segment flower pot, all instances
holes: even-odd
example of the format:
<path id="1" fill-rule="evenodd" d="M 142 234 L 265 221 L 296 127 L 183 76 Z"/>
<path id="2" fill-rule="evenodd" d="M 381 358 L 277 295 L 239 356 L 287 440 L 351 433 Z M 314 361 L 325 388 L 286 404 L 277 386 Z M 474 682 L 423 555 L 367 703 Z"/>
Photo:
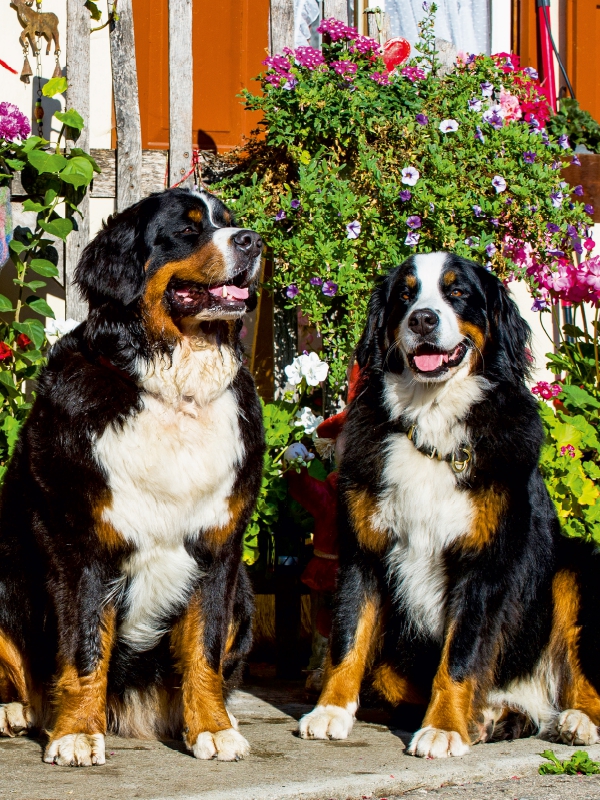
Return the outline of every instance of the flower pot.
<path id="1" fill-rule="evenodd" d="M 580 199 L 594 207 L 593 219 L 594 223 L 600 223 L 600 154 L 586 154 L 582 153 L 577 155 L 581 163 L 581 167 L 572 165 L 563 170 L 563 177 L 573 186 L 581 184 L 584 190 L 584 196 Z"/>

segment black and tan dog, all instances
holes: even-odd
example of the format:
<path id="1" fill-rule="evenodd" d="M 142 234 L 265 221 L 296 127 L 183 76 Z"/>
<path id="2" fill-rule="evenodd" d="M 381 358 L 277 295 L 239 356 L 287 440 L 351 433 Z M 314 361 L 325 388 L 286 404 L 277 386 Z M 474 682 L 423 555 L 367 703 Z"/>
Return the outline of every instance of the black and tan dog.
<path id="1" fill-rule="evenodd" d="M 255 232 L 234 227 L 230 213 L 218 199 L 206 193 L 172 190 L 151 196 L 111 219 L 86 249 L 77 268 L 77 282 L 90 307 L 88 319 L 54 346 L 38 383 L 36 399 L 12 458 L 3 488 L 0 527 L 0 734 L 12 735 L 33 726 L 50 728 L 50 740 L 43 759 L 63 765 L 104 764 L 104 736 L 107 730 L 131 736 L 181 736 L 196 757 L 234 760 L 246 755 L 249 746 L 224 706 L 224 687 L 234 679 L 251 641 L 252 596 L 241 560 L 241 542 L 261 481 L 263 437 L 260 406 L 251 375 L 242 365 L 241 317 L 254 302 L 263 242 Z"/>
<path id="2" fill-rule="evenodd" d="M 472 262 L 444 253 L 416 255 L 392 272 L 371 298 L 368 326 L 356 351 L 362 378 L 349 410 L 340 472 L 341 548 L 337 602 L 322 695 L 316 708 L 300 721 L 301 737 L 345 739 L 352 727 L 364 677 L 392 704 L 408 703 L 428 705 L 422 725 L 409 744 L 408 753 L 426 757 L 461 756 L 472 743 L 493 737 L 495 724 L 503 720 L 505 737 L 509 720 L 527 719 L 529 728 L 567 743 L 590 744 L 598 741 L 600 674 L 600 561 L 590 546 L 564 539 L 538 468 L 543 433 L 534 398 L 526 386 L 529 330 L 500 281 Z"/>

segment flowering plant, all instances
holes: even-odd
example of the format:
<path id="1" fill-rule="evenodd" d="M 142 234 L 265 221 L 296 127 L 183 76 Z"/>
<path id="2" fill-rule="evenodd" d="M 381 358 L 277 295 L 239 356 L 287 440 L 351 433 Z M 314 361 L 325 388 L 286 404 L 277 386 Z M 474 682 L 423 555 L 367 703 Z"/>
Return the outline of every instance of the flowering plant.
<path id="1" fill-rule="evenodd" d="M 31 407 L 31 385 L 44 361 L 44 351 L 47 344 L 46 334 L 56 336 L 62 332 L 59 322 L 45 330 L 41 317 L 54 321 L 54 313 L 46 301 L 36 293 L 47 284 L 39 278 L 54 278 L 58 277 L 56 244 L 65 240 L 74 227 L 72 218 L 85 191 L 98 167 L 90 156 L 77 147 L 66 150 L 64 138 L 75 140 L 83 127 L 82 117 L 73 109 L 55 114 L 62 127 L 57 143 L 52 145 L 39 136 L 30 136 L 29 122 L 15 105 L 0 102 L 0 184 L 9 182 L 15 172 L 20 172 L 22 183 L 28 194 L 22 210 L 36 213 L 36 223 L 30 227 L 20 226 L 9 240 L 11 264 L 14 271 L 13 283 L 16 287 L 16 301 L 0 294 L 0 482 L 24 421 Z M 66 91 L 67 83 L 64 78 L 54 78 L 46 84 L 43 91 L 48 96 Z"/>
<path id="2" fill-rule="evenodd" d="M 243 559 L 247 565 L 259 564 L 264 568 L 274 563 L 276 535 L 279 546 L 288 538 L 282 530 L 282 524 L 291 516 L 304 516 L 288 495 L 284 474 L 288 466 L 283 457 L 290 446 L 303 441 L 310 446 L 323 417 L 314 412 L 310 405 L 315 406 L 318 396 L 316 391 L 320 383 L 326 379 L 329 366 L 315 352 L 302 354 L 284 369 L 288 380 L 283 399 L 270 403 L 263 403 L 263 415 L 266 444 L 261 488 L 254 513 L 244 536 Z M 290 461 L 289 468 L 298 469 L 305 466 L 314 477 L 323 478 L 328 473 L 319 458 L 301 458 L 302 449 L 298 449 L 299 456 Z"/>
<path id="3" fill-rule="evenodd" d="M 415 59 L 388 73 L 378 45 L 337 20 L 322 22 L 323 51 L 291 50 L 265 61 L 261 96 L 245 93 L 247 107 L 264 113 L 260 133 L 237 155 L 238 171 L 216 187 L 235 208 L 241 221 L 261 233 L 271 248 L 276 264 L 270 286 L 285 303 L 300 307 L 319 328 L 330 368 L 329 381 L 333 396 L 342 392 L 349 355 L 364 327 L 368 299 L 378 278 L 411 254 L 446 249 L 480 261 L 504 280 L 514 277 L 528 281 L 542 303 L 546 284 L 560 279 L 564 265 L 580 247 L 584 253 L 592 219 L 579 194 L 561 180 L 561 171 L 573 158 L 567 139 L 555 139 L 544 129 L 550 112 L 534 70 L 520 68 L 517 57 L 508 55 L 461 57 L 450 71 L 440 69 L 433 30 L 434 4 L 426 12 Z"/>

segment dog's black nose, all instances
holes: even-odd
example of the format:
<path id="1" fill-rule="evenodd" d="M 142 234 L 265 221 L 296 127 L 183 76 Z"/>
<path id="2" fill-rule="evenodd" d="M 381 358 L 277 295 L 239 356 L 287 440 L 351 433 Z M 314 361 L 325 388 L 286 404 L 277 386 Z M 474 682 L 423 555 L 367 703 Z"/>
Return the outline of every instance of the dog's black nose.
<path id="1" fill-rule="evenodd" d="M 262 252 L 263 246 L 263 241 L 259 234 L 250 230 L 241 230 L 234 236 L 233 241 L 236 247 L 245 254 L 252 256 L 258 255 Z"/>
<path id="2" fill-rule="evenodd" d="M 424 336 L 434 331 L 438 326 L 440 321 L 438 316 L 432 309 L 420 309 L 413 312 L 410 316 L 408 322 L 408 326 L 412 332 Z"/>

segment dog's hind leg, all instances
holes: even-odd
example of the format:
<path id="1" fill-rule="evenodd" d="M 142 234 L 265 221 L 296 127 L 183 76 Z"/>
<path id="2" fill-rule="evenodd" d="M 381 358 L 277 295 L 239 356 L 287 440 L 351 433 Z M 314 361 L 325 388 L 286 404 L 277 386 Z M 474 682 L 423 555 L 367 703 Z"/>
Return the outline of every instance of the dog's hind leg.
<path id="1" fill-rule="evenodd" d="M 40 710 L 33 690 L 28 668 L 21 653 L 8 635 L 0 630 L 0 736 L 6 736 L 11 737 L 26 734 L 36 723 Z"/>

